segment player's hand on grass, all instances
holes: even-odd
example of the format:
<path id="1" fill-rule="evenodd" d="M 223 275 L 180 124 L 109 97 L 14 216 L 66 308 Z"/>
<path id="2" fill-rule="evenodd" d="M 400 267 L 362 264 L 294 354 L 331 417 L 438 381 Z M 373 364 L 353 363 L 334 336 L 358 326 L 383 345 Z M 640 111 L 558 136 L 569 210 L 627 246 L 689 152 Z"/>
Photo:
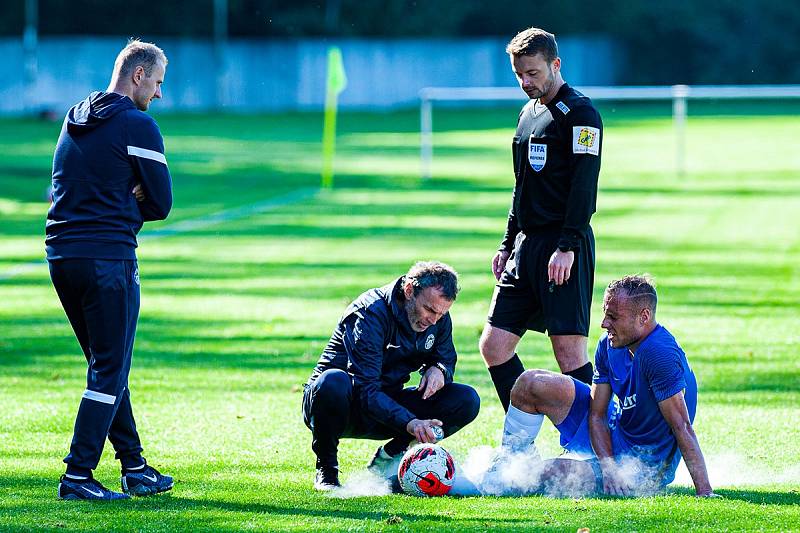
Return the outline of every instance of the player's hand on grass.
<path id="1" fill-rule="evenodd" d="M 614 461 L 611 459 L 606 461 L 601 461 L 601 466 L 603 478 L 603 487 L 606 494 L 618 496 L 627 496 L 633 493 L 634 487 L 625 478 L 619 468 Z"/>
<path id="2" fill-rule="evenodd" d="M 570 277 L 571 268 L 573 264 L 575 255 L 573 251 L 564 252 L 558 249 L 550 257 L 548 265 L 548 280 L 553 282 L 559 286 L 567 282 Z"/>
<path id="3" fill-rule="evenodd" d="M 406 425 L 407 432 L 416 438 L 419 443 L 436 443 L 438 439 L 431 427 L 436 426 L 441 427 L 442 423 L 440 420 L 434 419 L 425 420 L 413 419 Z"/>
<path id="4" fill-rule="evenodd" d="M 492 272 L 497 280 L 499 280 L 501 275 L 504 270 L 509 257 L 510 257 L 510 252 L 501 250 L 497 252 L 494 256 L 492 260 Z"/>
<path id="5" fill-rule="evenodd" d="M 138 202 L 142 202 L 146 199 L 146 195 L 145 194 L 141 183 L 136 183 L 132 191 L 132 193 L 135 197 Z"/>
<path id="6" fill-rule="evenodd" d="M 419 384 L 418 390 L 422 392 L 422 399 L 426 400 L 429 398 L 444 386 L 445 382 L 445 377 L 441 370 L 437 366 L 432 366 L 426 370 L 426 371 L 422 377 Z"/>

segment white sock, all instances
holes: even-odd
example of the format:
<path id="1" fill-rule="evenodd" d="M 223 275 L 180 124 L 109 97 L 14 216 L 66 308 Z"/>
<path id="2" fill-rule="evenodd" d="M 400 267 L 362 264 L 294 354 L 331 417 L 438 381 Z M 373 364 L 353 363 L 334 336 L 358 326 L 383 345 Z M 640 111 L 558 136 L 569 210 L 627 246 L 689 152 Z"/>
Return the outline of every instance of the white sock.
<path id="1" fill-rule="evenodd" d="M 505 418 L 502 440 L 502 447 L 514 452 L 521 452 L 528 448 L 539 434 L 545 415 L 528 413 L 510 405 Z"/>

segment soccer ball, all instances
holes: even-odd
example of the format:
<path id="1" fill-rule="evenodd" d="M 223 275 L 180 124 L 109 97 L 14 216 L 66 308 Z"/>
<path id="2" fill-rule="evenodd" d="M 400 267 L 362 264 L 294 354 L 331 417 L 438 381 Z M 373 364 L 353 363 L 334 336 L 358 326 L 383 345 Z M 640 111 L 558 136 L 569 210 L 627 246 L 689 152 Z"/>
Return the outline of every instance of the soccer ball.
<path id="1" fill-rule="evenodd" d="M 426 443 L 417 445 L 408 450 L 402 458 L 398 471 L 398 477 L 400 485 L 407 494 L 419 496 L 442 496 L 449 492 L 454 482 L 455 474 L 455 464 L 451 454 L 439 445 Z"/>

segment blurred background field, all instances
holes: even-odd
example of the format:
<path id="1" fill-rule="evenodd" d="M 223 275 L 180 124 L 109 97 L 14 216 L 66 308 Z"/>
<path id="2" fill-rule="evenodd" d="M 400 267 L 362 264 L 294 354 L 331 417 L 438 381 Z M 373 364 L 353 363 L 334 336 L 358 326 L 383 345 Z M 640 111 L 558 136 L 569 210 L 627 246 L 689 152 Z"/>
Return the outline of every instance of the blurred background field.
<path id="1" fill-rule="evenodd" d="M 463 291 L 452 311 L 459 354 L 458 379 L 477 386 L 484 403 L 478 421 L 445 443 L 462 461 L 475 446 L 496 444 L 503 415 L 476 347 L 494 282 L 487 265 L 503 233 L 513 179 L 509 154 L 517 108 L 437 109 L 433 179 L 419 179 L 417 112 L 341 114 L 334 189 L 318 190 L 321 118 L 316 114 L 242 115 L 156 115 L 162 129 L 175 188 L 175 208 L 169 220 L 143 229 L 139 255 L 143 297 L 131 387 L 147 458 L 178 478 L 172 495 L 102 508 L 56 502 L 55 491 L 86 369 L 41 260 L 49 168 L 59 124 L 21 119 L 0 120 L 0 276 L 0 388 L 0 526 L 5 529 L 151 530 L 210 529 L 332 529 L 515 528 L 624 530 L 705 529 L 796 529 L 799 525 L 797 407 L 800 401 L 797 296 L 800 285 L 800 240 L 797 233 L 800 159 L 793 138 L 800 124 L 795 107 L 754 104 L 693 106 L 688 125 L 688 175 L 677 177 L 670 166 L 674 135 L 668 107 L 601 104 L 606 127 L 598 209 L 593 221 L 598 251 L 591 343 L 598 337 L 602 286 L 623 273 L 650 272 L 660 285 L 659 318 L 681 341 L 697 374 L 701 392 L 696 428 L 711 470 L 712 483 L 727 499 L 713 502 L 693 501 L 685 474 L 669 496 L 641 500 L 468 499 L 423 501 L 405 497 L 328 498 L 313 492 L 310 435 L 299 416 L 300 390 L 344 306 L 364 289 L 389 282 L 417 259 L 442 259 L 460 271 Z M 344 441 L 340 457 L 344 481 L 355 483 L 376 442 Z M 527 367 L 555 368 L 545 337 L 530 333 L 519 351 Z M 117 469 L 107 452 L 96 476 L 113 487 Z M 557 454 L 557 434 L 548 424 L 540 443 L 548 454 Z"/>

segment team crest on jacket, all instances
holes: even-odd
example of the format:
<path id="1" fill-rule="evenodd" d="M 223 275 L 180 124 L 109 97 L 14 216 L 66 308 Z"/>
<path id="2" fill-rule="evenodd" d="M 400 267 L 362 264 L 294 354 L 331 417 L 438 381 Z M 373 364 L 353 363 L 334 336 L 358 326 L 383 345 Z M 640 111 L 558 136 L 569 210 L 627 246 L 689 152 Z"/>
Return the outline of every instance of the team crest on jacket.
<path id="1" fill-rule="evenodd" d="M 424 345 L 426 350 L 430 350 L 433 347 L 435 338 L 434 334 L 429 334 L 427 338 L 426 337 L 425 345 Z"/>
<path id="2" fill-rule="evenodd" d="M 533 143 L 533 134 L 529 141 L 529 162 L 534 171 L 539 172 L 544 168 L 547 158 L 547 144 Z"/>

